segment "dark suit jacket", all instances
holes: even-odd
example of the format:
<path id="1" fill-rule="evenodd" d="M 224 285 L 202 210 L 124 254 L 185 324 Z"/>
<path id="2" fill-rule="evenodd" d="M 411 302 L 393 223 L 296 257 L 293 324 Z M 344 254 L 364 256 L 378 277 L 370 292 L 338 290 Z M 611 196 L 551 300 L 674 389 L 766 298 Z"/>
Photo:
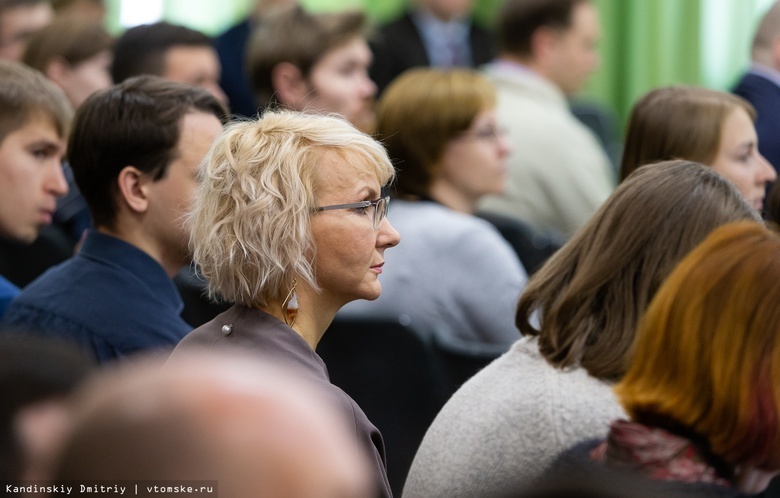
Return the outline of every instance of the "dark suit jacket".
<path id="1" fill-rule="evenodd" d="M 733 90 L 733 92 L 749 101 L 755 108 L 757 112 L 756 127 L 759 143 L 759 150 L 776 169 L 780 172 L 780 86 L 766 78 L 760 75 L 752 73 L 746 73 L 741 79 Z"/>
<path id="2" fill-rule="evenodd" d="M 222 68 L 220 86 L 229 99 L 230 108 L 233 113 L 248 117 L 254 117 L 258 112 L 258 108 L 246 70 L 246 61 L 247 45 L 249 41 L 252 27 L 248 18 L 229 29 L 214 39 L 214 46 L 219 57 Z"/>
<path id="3" fill-rule="evenodd" d="M 376 37 L 370 43 L 375 57 L 369 73 L 372 79 L 377 85 L 380 94 L 394 78 L 406 70 L 415 67 L 431 65 L 421 35 L 412 19 L 411 13 L 407 12 L 400 18 L 380 27 Z M 472 55 L 473 68 L 491 61 L 495 54 L 492 34 L 487 30 L 472 23 L 469 38 Z"/>

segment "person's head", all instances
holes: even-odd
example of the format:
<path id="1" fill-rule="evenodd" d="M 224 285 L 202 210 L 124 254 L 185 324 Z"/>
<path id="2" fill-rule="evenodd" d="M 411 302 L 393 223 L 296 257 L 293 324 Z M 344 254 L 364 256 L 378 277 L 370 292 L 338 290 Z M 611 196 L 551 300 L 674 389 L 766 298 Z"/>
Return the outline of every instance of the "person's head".
<path id="1" fill-rule="evenodd" d="M 775 69 L 780 69 L 780 2 L 775 1 L 767 11 L 760 22 L 755 34 L 752 42 L 751 53 L 752 60 L 756 62 Z"/>
<path id="2" fill-rule="evenodd" d="M 251 15 L 258 19 L 267 14 L 277 9 L 286 8 L 291 5 L 298 4 L 300 0 L 255 0 Z"/>
<path id="3" fill-rule="evenodd" d="M 68 16 L 99 23 L 104 23 L 107 11 L 105 0 L 51 0 L 51 3 L 57 17 L 63 17 Z"/>
<path id="4" fill-rule="evenodd" d="M 317 211 L 317 208 L 380 199 L 384 185 L 394 178 L 394 170 L 385 150 L 378 142 L 338 117 L 269 110 L 257 121 L 233 123 L 226 128 L 204 161 L 197 196 L 190 219 L 193 258 L 207 280 L 210 292 L 230 301 L 253 307 L 265 307 L 283 300 L 297 280 L 298 288 L 312 289 L 327 306 L 337 308 L 354 299 L 376 299 L 382 290 L 378 279 L 385 249 L 398 243 L 399 237 L 388 221 L 375 216 L 377 205 Z"/>
<path id="5" fill-rule="evenodd" d="M 469 16 L 475 3 L 474 0 L 415 0 L 415 5 L 428 11 L 438 18 L 447 21 L 459 18 L 465 18 Z"/>
<path id="6" fill-rule="evenodd" d="M 108 480 L 202 481 L 196 485 L 212 489 L 209 495 L 237 498 L 270 498 L 274 497 L 307 498 L 312 496 L 358 498 L 372 495 L 372 475 L 367 456 L 332 405 L 309 381 L 288 370 L 244 356 L 240 350 L 227 353 L 200 352 L 176 358 L 162 366 L 157 362 L 130 363 L 112 371 L 104 372 L 74 396 L 74 422 L 63 448 L 54 482 Z"/>
<path id="7" fill-rule="evenodd" d="M 51 222 L 57 198 L 67 193 L 68 188 L 61 166 L 72 113 L 69 105 L 62 91 L 40 73 L 17 62 L 0 61 L 0 158 L 0 237 L 30 243 L 36 239 L 41 228 Z"/>
<path id="8" fill-rule="evenodd" d="M 480 197 L 487 194 L 499 194 L 503 192 L 506 174 L 504 160 L 509 152 L 509 145 L 498 127 L 495 111 L 496 101 L 495 90 L 489 81 L 478 72 L 464 69 L 444 70 L 421 68 L 407 71 L 390 84 L 377 104 L 377 136 L 384 144 L 399 170 L 396 193 L 403 198 L 433 197 L 449 207 L 460 210 L 461 206 L 468 205 L 473 209 Z"/>
<path id="9" fill-rule="evenodd" d="M 600 27 L 597 10 L 590 0 L 506 0 L 498 11 L 496 33 L 498 41 L 500 56 L 527 64 L 542 76 L 551 81 L 567 94 L 573 94 L 579 91 L 586 82 L 590 74 L 597 69 L 600 61 L 596 46 L 600 38 Z"/>
<path id="10" fill-rule="evenodd" d="M 71 343 L 17 330 L 4 330 L 0 336 L 0 390 L 3 394 L 3 401 L 0 405 L 0 473 L 6 480 L 49 479 L 51 471 L 52 460 L 67 426 L 68 416 L 67 397 L 80 383 L 84 381 L 95 366 L 89 356 Z"/>
<path id="11" fill-rule="evenodd" d="M 745 465 L 765 470 L 780 470 L 780 364 L 780 308 L 776 305 L 780 297 L 780 238 L 758 223 L 743 222 L 727 225 L 715 231 L 678 265 L 661 287 L 650 305 L 638 331 L 634 355 L 639 361 L 633 362 L 615 392 L 629 415 L 638 422 L 670 429 L 684 429 L 704 439 L 713 453 L 732 466 Z"/>
<path id="12" fill-rule="evenodd" d="M 197 168 L 215 137 L 220 131 L 226 112 L 224 106 L 205 90 L 151 76 L 139 76 L 97 93 L 86 100 L 77 112 L 68 146 L 68 157 L 81 192 L 88 205 L 95 226 L 112 234 L 141 229 L 173 262 L 182 263 L 178 260 L 186 257 L 186 235 L 182 221 L 183 214 L 189 209 L 194 191 Z"/>
<path id="13" fill-rule="evenodd" d="M 552 365 L 562 368 L 579 364 L 597 379 L 618 380 L 626 371 L 637 324 L 660 285 L 678 262 L 713 230 L 726 223 L 742 220 L 759 221 L 758 215 L 742 198 L 733 186 L 710 168 L 688 161 L 669 161 L 640 168 L 616 189 L 589 221 L 532 277 L 520 299 L 516 320 L 521 333 L 538 337 L 540 351 Z M 538 313 L 540 328 L 535 327 L 534 313 Z"/>
<path id="14" fill-rule="evenodd" d="M 38 30 L 48 24 L 53 19 L 53 11 L 49 0 L 0 0 L 0 60 L 20 61 L 29 37 Z"/>
<path id="15" fill-rule="evenodd" d="M 113 39 L 101 24 L 70 16 L 55 21 L 40 30 L 30 38 L 21 62 L 40 71 L 62 88 L 74 108 L 78 108 L 87 97 L 95 92 L 109 87 L 112 83 L 109 69 L 111 64 Z"/>
<path id="16" fill-rule="evenodd" d="M 708 165 L 733 183 L 748 202 L 757 210 L 761 210 L 767 182 L 772 181 L 777 177 L 775 171 L 759 152 L 754 122 L 756 114 L 754 108 L 739 96 L 704 88 L 681 86 L 657 88 L 643 96 L 635 105 L 630 116 L 621 163 L 620 175 L 623 180 L 639 167 L 649 163 L 673 159 L 683 159 Z"/>
<path id="17" fill-rule="evenodd" d="M 373 122 L 373 99 L 376 93 L 376 87 L 367 74 L 373 55 L 366 41 L 367 17 L 359 11 L 312 14 L 297 5 L 274 12 L 263 18 L 255 30 L 248 45 L 248 69 L 254 91 L 260 103 L 283 106 L 287 109 L 339 113 L 360 129 L 369 130 Z"/>
<path id="18" fill-rule="evenodd" d="M 165 22 L 158 22 L 153 24 L 141 25 L 128 29 L 117 40 L 114 47 L 114 56 L 111 72 L 114 83 L 120 83 L 130 77 L 146 74 L 154 75 L 205 89 L 227 106 L 227 98 L 219 85 L 221 67 L 218 56 L 210 38 L 201 32 L 186 27 Z"/>

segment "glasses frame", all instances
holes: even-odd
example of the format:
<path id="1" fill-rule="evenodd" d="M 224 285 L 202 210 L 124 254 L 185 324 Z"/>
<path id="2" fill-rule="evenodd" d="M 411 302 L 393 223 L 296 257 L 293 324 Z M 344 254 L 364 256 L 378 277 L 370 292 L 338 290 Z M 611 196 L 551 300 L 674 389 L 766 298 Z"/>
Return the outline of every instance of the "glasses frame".
<path id="1" fill-rule="evenodd" d="M 386 219 L 390 201 L 390 196 L 385 196 L 374 200 L 363 201 L 352 203 L 332 205 L 317 207 L 313 208 L 313 212 L 317 212 L 333 210 L 367 208 L 373 205 L 374 209 L 372 220 L 373 228 L 377 231 L 384 219 Z M 384 203 L 383 204 L 380 210 L 380 203 Z"/>

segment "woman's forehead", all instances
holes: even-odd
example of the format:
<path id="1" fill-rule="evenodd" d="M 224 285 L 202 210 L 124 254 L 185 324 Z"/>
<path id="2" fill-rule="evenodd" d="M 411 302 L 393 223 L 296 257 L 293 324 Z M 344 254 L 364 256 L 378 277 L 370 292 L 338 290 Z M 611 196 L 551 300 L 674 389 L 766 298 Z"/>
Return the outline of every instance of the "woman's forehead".
<path id="1" fill-rule="evenodd" d="M 316 168 L 316 186 L 319 191 L 334 191 L 349 192 L 355 194 L 359 191 L 366 189 L 378 196 L 381 186 L 378 169 L 373 161 L 363 155 L 353 154 L 329 153 L 324 156 Z"/>

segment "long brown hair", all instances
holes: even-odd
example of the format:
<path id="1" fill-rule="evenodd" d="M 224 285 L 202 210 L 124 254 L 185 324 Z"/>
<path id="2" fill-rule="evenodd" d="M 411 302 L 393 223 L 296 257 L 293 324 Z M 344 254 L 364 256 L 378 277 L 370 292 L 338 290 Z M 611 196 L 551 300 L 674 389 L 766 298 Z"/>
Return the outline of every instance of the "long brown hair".
<path id="1" fill-rule="evenodd" d="M 707 165 L 715 158 L 718 151 L 723 123 L 734 110 L 742 107 L 754 121 L 756 113 L 752 105 L 740 97 L 727 93 L 693 86 L 672 86 L 652 90 L 642 97 L 633 107 L 629 121 L 620 168 L 620 181 L 624 180 L 635 170 L 641 166 L 653 162 L 680 159 L 697 162 Z"/>
<path id="2" fill-rule="evenodd" d="M 689 161 L 668 161 L 641 168 L 619 186 L 585 226 L 578 231 L 531 279 L 517 306 L 516 324 L 523 335 L 538 336 L 540 351 L 552 365 L 562 368 L 580 364 L 591 375 L 601 379 L 618 380 L 626 371 L 637 324 L 657 289 L 678 262 L 714 229 L 729 222 L 743 220 L 759 221 L 758 216 L 729 182 L 709 168 Z M 534 325 L 538 314 L 540 326 Z"/>

